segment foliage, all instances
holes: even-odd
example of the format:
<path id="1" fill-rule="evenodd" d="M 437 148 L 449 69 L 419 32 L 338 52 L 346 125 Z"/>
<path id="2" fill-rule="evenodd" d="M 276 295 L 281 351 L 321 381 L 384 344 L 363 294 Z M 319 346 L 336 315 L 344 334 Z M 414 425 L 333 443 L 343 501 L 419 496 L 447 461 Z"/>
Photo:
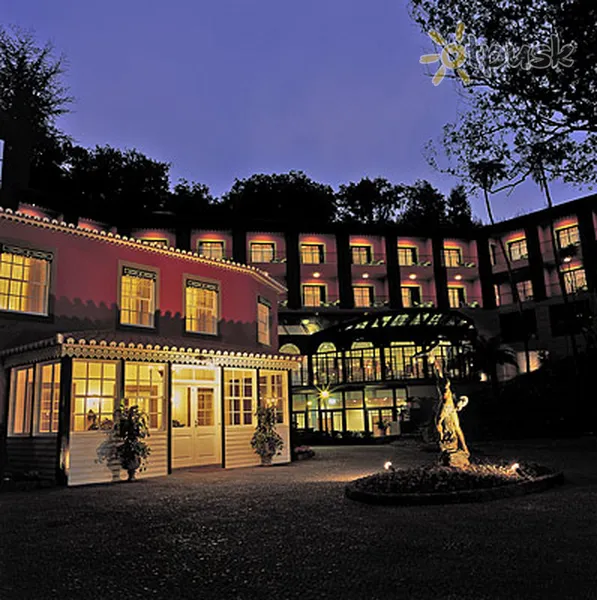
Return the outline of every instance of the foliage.
<path id="1" fill-rule="evenodd" d="M 281 454 L 284 444 L 282 439 L 276 430 L 277 415 L 275 406 L 259 406 L 256 411 L 257 421 L 256 428 L 251 440 L 251 446 L 262 459 L 272 458 L 275 454 Z"/>
<path id="2" fill-rule="evenodd" d="M 444 129 L 441 144 L 449 160 L 449 165 L 443 167 L 437 164 L 438 150 L 431 146 L 429 160 L 444 171 L 466 180 L 466 165 L 480 159 L 496 159 L 507 167 L 507 187 L 515 186 L 533 175 L 537 147 L 543 146 L 543 163 L 548 180 L 560 178 L 567 182 L 581 185 L 595 183 L 597 179 L 597 168 L 593 159 L 597 145 L 597 109 L 591 99 L 597 90 L 597 73 L 593 67 L 597 58 L 597 35 L 594 25 L 597 19 L 597 5 L 583 0 L 571 0 L 560 3 L 544 0 L 531 3 L 491 2 L 484 0 L 411 0 L 411 14 L 425 34 L 435 29 L 446 36 L 457 30 L 458 23 L 463 23 L 472 39 L 465 40 L 468 46 L 466 70 L 472 81 L 461 93 L 469 109 L 461 114 L 457 122 L 447 125 Z M 560 47 L 571 43 L 575 50 L 566 65 L 525 68 L 514 57 L 517 52 L 519 59 L 532 50 L 557 55 L 555 36 Z M 505 55 L 499 48 L 508 50 L 511 58 L 505 66 L 498 66 L 498 60 Z M 547 147 L 549 158 L 545 159 Z"/>
<path id="3" fill-rule="evenodd" d="M 147 424 L 147 415 L 136 405 L 127 407 L 122 402 L 116 414 L 113 432 L 113 439 L 115 442 L 113 452 L 114 458 L 118 459 L 122 468 L 126 470 L 134 468 L 137 464 L 141 471 L 145 469 L 146 460 L 152 451 L 144 439 L 150 435 Z"/>
<path id="4" fill-rule="evenodd" d="M 359 479 L 355 481 L 355 486 L 358 490 L 383 494 L 442 493 L 469 490 L 476 490 L 499 487 L 550 474 L 550 470 L 539 465 L 530 464 L 520 464 L 518 469 L 512 470 L 508 462 L 496 463 L 472 464 L 462 469 L 434 465 L 380 473 Z"/>
<path id="5" fill-rule="evenodd" d="M 374 179 L 364 178 L 357 183 L 341 184 L 336 195 L 337 208 L 336 215 L 337 220 L 343 222 L 366 224 L 382 224 L 395 222 L 405 202 L 404 193 L 404 187 L 400 185 L 394 185 L 386 179 L 378 177 Z"/>
<path id="6" fill-rule="evenodd" d="M 222 199 L 222 208 L 240 222 L 248 220 L 256 220 L 282 222 L 290 224 L 301 224 L 320 225 L 330 223 L 335 215 L 335 197 L 332 188 L 314 181 L 301 171 L 291 171 L 285 174 L 256 174 L 244 180 L 236 180 L 231 189 Z"/>

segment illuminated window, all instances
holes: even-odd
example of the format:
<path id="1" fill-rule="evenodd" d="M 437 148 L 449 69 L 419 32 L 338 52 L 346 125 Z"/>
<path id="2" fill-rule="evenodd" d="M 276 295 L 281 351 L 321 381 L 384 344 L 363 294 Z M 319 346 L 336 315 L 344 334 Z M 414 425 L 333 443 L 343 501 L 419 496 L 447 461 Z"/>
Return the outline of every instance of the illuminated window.
<path id="1" fill-rule="evenodd" d="M 33 385 L 34 371 L 33 367 L 13 368 L 11 376 L 10 411 L 9 418 L 9 433 L 17 435 L 31 433 L 31 424 L 33 393 Z"/>
<path id="2" fill-rule="evenodd" d="M 165 366 L 160 364 L 138 363 L 127 363 L 125 365 L 125 386 L 124 391 L 126 408 L 137 405 L 141 411 L 147 415 L 149 429 L 161 429 L 165 392 Z"/>
<path id="3" fill-rule="evenodd" d="M 185 298 L 185 325 L 186 331 L 199 333 L 216 335 L 218 331 L 219 309 L 219 289 L 217 283 L 206 282 L 189 279 L 186 281 Z"/>
<path id="4" fill-rule="evenodd" d="M 410 307 L 419 306 L 421 303 L 421 288 L 418 286 L 402 286 L 401 288 L 402 302 L 404 307 Z"/>
<path id="5" fill-rule="evenodd" d="M 59 412 L 60 380 L 60 363 L 56 362 L 42 365 L 38 365 L 37 377 L 39 382 L 37 388 L 37 396 L 36 403 L 38 412 L 37 423 L 37 433 L 54 433 L 58 432 Z"/>
<path id="6" fill-rule="evenodd" d="M 525 238 L 520 240 L 514 241 L 508 243 L 508 251 L 511 261 L 515 261 L 528 259 L 527 243 Z"/>
<path id="7" fill-rule="evenodd" d="M 164 238 L 142 238 L 142 241 L 146 242 L 159 247 L 169 247 L 170 245 L 168 240 Z"/>
<path id="8" fill-rule="evenodd" d="M 124 266 L 121 278 L 121 301 L 120 322 L 123 324 L 150 327 L 154 327 L 156 286 L 157 276 L 155 272 Z"/>
<path id="9" fill-rule="evenodd" d="M 214 259 L 221 259 L 225 258 L 224 253 L 224 241 L 198 241 L 198 253 L 203 256 L 207 258 Z"/>
<path id="10" fill-rule="evenodd" d="M 556 231 L 558 247 L 561 249 L 570 246 L 580 245 L 580 239 L 578 226 L 574 225 L 569 227 L 563 228 Z"/>
<path id="11" fill-rule="evenodd" d="M 581 291 L 585 291 L 587 288 L 586 274 L 584 268 L 578 268 L 564 271 L 564 275 L 565 289 L 567 294 L 572 294 Z"/>
<path id="12" fill-rule="evenodd" d="M 495 284 L 494 285 L 494 293 L 496 302 L 496 306 L 500 306 L 501 304 L 501 298 L 500 289 L 499 285 Z"/>
<path id="13" fill-rule="evenodd" d="M 0 261 L 0 310 L 13 311 L 36 314 L 48 315 L 49 268 L 53 257 L 51 253 L 32 250 L 3 244 L 1 248 Z"/>
<path id="14" fill-rule="evenodd" d="M 326 289 L 324 285 L 303 285 L 303 306 L 308 307 L 315 307 L 322 306 L 326 301 Z"/>
<path id="15" fill-rule="evenodd" d="M 251 263 L 270 263 L 274 260 L 275 256 L 275 245 L 272 243 L 250 243 L 251 257 Z"/>
<path id="16" fill-rule="evenodd" d="M 266 345 L 271 345 L 271 306 L 268 301 L 263 298 L 259 298 L 257 305 L 257 320 L 258 328 L 257 339 L 258 343 Z"/>
<path id="17" fill-rule="evenodd" d="M 113 361 L 89 360 L 73 359 L 72 399 L 72 430 L 76 432 L 99 430 L 110 430 L 112 426 L 117 394 L 117 363 Z"/>
<path id="18" fill-rule="evenodd" d="M 197 426 L 204 426 L 209 427 L 214 425 L 214 390 L 211 388 L 199 388 L 197 391 Z"/>
<path id="19" fill-rule="evenodd" d="M 412 266 L 418 264 L 417 247 L 402 247 L 398 246 L 398 261 L 400 266 Z"/>
<path id="20" fill-rule="evenodd" d="M 226 369 L 224 373 L 224 386 L 226 417 L 226 425 L 231 426 L 241 426 L 246 425 L 251 426 L 253 422 L 255 399 L 254 372 L 249 370 L 238 370 Z"/>
<path id="21" fill-rule="evenodd" d="M 276 410 L 277 423 L 284 423 L 285 419 L 286 407 L 288 403 L 287 380 L 286 372 L 264 371 L 259 371 L 259 394 L 260 404 L 264 406 L 274 406 Z"/>
<path id="22" fill-rule="evenodd" d="M 301 244 L 301 262 L 304 264 L 319 264 L 324 263 L 324 244 Z"/>
<path id="23" fill-rule="evenodd" d="M 489 245 L 490 253 L 490 258 L 492 266 L 495 266 L 497 263 L 497 247 L 494 243 Z"/>
<path id="24" fill-rule="evenodd" d="M 361 308 L 362 307 L 369 307 L 373 306 L 374 302 L 374 290 L 372 286 L 353 286 L 354 299 L 355 307 Z"/>
<path id="25" fill-rule="evenodd" d="M 448 292 L 449 306 L 452 308 L 458 308 L 466 304 L 466 300 L 465 289 L 462 287 L 452 287 L 448 286 Z"/>
<path id="26" fill-rule="evenodd" d="M 516 283 L 517 292 L 520 300 L 524 302 L 524 301 L 528 301 L 533 299 L 533 288 L 531 280 L 525 280 Z"/>
<path id="27" fill-rule="evenodd" d="M 352 264 L 362 265 L 366 265 L 372 263 L 372 250 L 370 246 L 351 246 L 351 252 Z"/>
<path id="28" fill-rule="evenodd" d="M 457 248 L 443 248 L 444 266 L 449 267 L 457 267 L 462 265 L 462 253 L 461 249 Z"/>

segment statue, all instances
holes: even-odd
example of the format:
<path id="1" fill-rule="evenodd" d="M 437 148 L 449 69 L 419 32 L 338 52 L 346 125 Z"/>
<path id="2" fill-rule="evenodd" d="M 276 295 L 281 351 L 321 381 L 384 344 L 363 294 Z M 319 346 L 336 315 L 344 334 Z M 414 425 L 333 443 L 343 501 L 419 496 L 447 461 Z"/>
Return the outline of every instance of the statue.
<path id="1" fill-rule="evenodd" d="M 455 404 L 450 380 L 444 376 L 437 358 L 434 358 L 434 365 L 438 380 L 438 387 L 439 403 L 435 419 L 436 428 L 439 436 L 440 456 L 440 465 L 461 468 L 465 468 L 470 465 L 469 458 L 470 454 L 461 428 L 458 414 L 468 403 L 468 398 L 462 395 Z"/>

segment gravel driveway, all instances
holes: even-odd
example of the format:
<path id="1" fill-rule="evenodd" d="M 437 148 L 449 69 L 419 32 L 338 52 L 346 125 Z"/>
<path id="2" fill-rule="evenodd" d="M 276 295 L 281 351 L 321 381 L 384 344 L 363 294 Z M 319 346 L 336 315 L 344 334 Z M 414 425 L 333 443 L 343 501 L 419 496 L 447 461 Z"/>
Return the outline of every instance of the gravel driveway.
<path id="1" fill-rule="evenodd" d="M 388 458 L 398 467 L 416 466 L 434 458 L 410 441 L 391 446 L 316 448 L 316 458 L 286 466 L 228 471 L 192 469 L 177 471 L 171 477 L 121 484 L 0 494 L 0 599 L 109 599 L 113 598 L 274 599 L 460 599 L 592 599 L 597 598 L 597 446 L 593 438 L 573 441 L 483 445 L 477 449 L 485 454 L 537 460 L 565 470 L 570 483 L 540 494 L 480 504 L 418 507 L 388 507 L 360 505 L 343 497 L 344 482 L 377 471 Z"/>

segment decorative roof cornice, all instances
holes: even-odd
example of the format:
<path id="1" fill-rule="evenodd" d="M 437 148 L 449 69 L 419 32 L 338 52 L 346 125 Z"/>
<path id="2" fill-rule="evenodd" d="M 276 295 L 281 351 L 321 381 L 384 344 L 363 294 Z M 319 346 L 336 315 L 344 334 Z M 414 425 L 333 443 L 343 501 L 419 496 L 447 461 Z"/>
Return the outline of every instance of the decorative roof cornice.
<path id="1" fill-rule="evenodd" d="M 166 248 L 155 245 L 150 242 L 102 230 L 96 231 L 46 217 L 31 216 L 11 209 L 0 207 L 0 217 L 5 219 L 60 232 L 129 247 L 171 257 L 175 256 L 195 262 L 228 270 L 246 273 L 280 293 L 287 292 L 286 287 L 278 282 L 265 272 L 251 265 L 245 265 L 226 259 L 214 259 L 205 257 L 195 252 L 173 247 Z"/>

